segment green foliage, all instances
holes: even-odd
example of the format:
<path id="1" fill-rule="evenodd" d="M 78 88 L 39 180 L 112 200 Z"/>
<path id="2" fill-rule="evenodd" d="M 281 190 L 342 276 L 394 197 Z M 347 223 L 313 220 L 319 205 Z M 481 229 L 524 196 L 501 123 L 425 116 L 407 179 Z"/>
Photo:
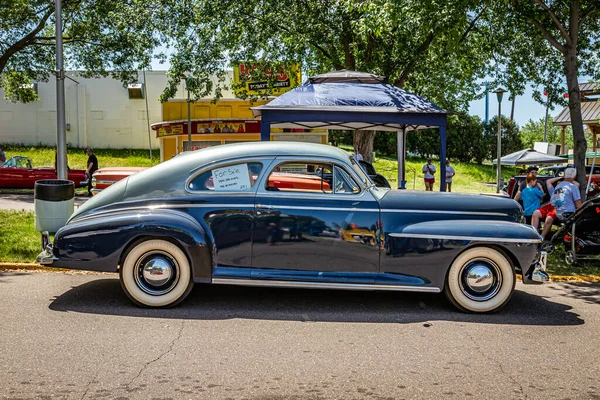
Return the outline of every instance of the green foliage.
<path id="1" fill-rule="evenodd" d="M 137 69 L 149 66 L 154 48 L 166 40 L 161 28 L 169 18 L 169 1 L 155 0 L 62 0 L 63 20 L 64 60 L 65 69 L 78 70 L 83 77 L 111 76 L 125 83 L 137 82 Z M 4 0 L 0 9 L 0 74 L 2 78 L 0 84 L 5 93 L 5 98 L 12 101 L 30 102 L 38 99 L 32 91 L 23 86 L 36 81 L 45 82 L 52 76 L 55 69 L 55 41 L 54 0 Z"/>
<path id="2" fill-rule="evenodd" d="M 481 48 L 485 41 L 476 28 L 481 14 L 486 8 L 481 2 L 470 0 L 456 0 L 441 2 L 389 2 L 381 0 L 353 0 L 335 3 L 324 1 L 299 2 L 295 0 L 263 0 L 259 2 L 243 2 L 231 0 L 192 0 L 171 5 L 174 14 L 170 24 L 161 27 L 174 43 L 168 87 L 160 98 L 164 101 L 174 94 L 177 86 L 189 71 L 198 82 L 192 94 L 197 97 L 211 89 L 218 89 L 229 85 L 223 81 L 212 82 L 213 74 L 234 63 L 243 61 L 258 64 L 257 77 L 269 82 L 264 69 L 276 70 L 293 62 L 299 62 L 308 76 L 337 69 L 361 70 L 388 76 L 391 83 L 403 87 L 429 99 L 440 106 L 453 109 L 466 109 L 468 102 L 480 92 L 476 80 L 485 76 L 488 65 L 485 52 Z"/>
<path id="3" fill-rule="evenodd" d="M 521 139 L 525 148 L 533 148 L 535 142 L 543 142 L 545 123 L 545 118 L 541 118 L 540 120 L 534 122 L 531 118 L 522 128 L 519 133 Z M 549 116 L 546 135 L 546 141 L 549 143 L 556 143 L 560 144 L 561 136 L 561 127 L 553 125 L 553 119 Z M 568 127 L 565 133 L 565 144 L 572 148 L 573 144 L 573 140 L 570 127 Z"/>
<path id="4" fill-rule="evenodd" d="M 501 152 L 502 156 L 524 149 L 523 144 L 519 135 L 519 129 L 518 124 L 503 116 L 501 118 Z M 484 130 L 482 146 L 487 153 L 486 158 L 493 159 L 497 158 L 498 117 L 495 117 L 490 120 L 488 125 L 484 125 Z"/>

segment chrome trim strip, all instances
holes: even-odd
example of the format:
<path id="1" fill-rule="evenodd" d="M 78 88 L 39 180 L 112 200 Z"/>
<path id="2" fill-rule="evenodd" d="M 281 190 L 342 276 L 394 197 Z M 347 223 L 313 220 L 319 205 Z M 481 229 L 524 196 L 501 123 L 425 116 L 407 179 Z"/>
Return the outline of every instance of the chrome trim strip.
<path id="1" fill-rule="evenodd" d="M 95 178 L 93 178 L 93 182 L 97 184 L 107 184 L 111 185 L 117 182 L 117 180 L 99 180 Z"/>
<path id="2" fill-rule="evenodd" d="M 408 238 L 431 239 L 458 240 L 475 241 L 494 242 L 517 243 L 542 243 L 542 239 L 527 239 L 505 238 L 484 237 L 466 236 L 445 235 L 423 234 L 397 233 L 389 233 L 389 236 L 393 237 Z"/>
<path id="3" fill-rule="evenodd" d="M 318 282 L 296 281 L 281 281 L 269 280 L 247 279 L 213 278 L 211 283 L 216 284 L 240 285 L 245 286 L 262 286 L 277 287 L 298 288 L 321 289 L 365 290 L 377 290 L 398 291 L 423 292 L 440 293 L 442 289 L 435 287 L 403 286 L 399 285 L 369 284 L 352 284 L 340 283 Z"/>
<path id="4" fill-rule="evenodd" d="M 369 209 L 349 208 L 327 207 L 317 207 L 299 206 L 277 205 L 269 205 L 257 204 L 255 208 L 271 209 L 278 208 L 283 209 L 304 210 L 327 211 L 336 211 L 359 212 L 375 212 L 379 213 L 379 209 Z"/>
<path id="5" fill-rule="evenodd" d="M 447 210 L 430 210 L 408 209 L 382 209 L 381 212 L 402 213 L 409 213 L 432 214 L 444 214 L 467 215 L 472 215 L 495 216 L 509 216 L 505 213 L 491 212 L 461 211 Z"/>

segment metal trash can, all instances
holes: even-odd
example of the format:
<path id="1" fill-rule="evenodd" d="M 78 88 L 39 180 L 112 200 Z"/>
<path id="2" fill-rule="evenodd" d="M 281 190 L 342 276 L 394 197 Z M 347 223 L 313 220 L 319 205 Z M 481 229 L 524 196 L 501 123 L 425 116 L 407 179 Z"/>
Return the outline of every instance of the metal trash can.
<path id="1" fill-rule="evenodd" d="M 66 224 L 67 220 L 74 213 L 74 182 L 69 180 L 39 180 L 35 182 L 34 191 L 34 207 L 35 229 L 40 232 L 47 231 L 51 233 L 55 233 Z"/>

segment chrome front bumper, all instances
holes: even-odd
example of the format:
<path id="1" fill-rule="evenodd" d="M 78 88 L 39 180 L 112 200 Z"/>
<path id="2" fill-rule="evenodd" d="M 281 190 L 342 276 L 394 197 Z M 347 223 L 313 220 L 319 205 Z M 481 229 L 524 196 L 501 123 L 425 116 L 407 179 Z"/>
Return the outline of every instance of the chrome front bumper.
<path id="1" fill-rule="evenodd" d="M 524 284 L 540 284 L 550 281 L 549 277 L 546 273 L 547 261 L 547 251 L 541 251 L 537 262 L 533 263 L 526 272 L 523 273 L 522 278 Z M 540 271 L 542 273 L 535 273 Z"/>
<path id="2" fill-rule="evenodd" d="M 49 235 L 47 231 L 43 231 L 42 234 L 42 251 L 36 258 L 36 263 L 43 265 L 51 265 L 56 259 L 53 254 L 53 247 L 49 239 Z"/>

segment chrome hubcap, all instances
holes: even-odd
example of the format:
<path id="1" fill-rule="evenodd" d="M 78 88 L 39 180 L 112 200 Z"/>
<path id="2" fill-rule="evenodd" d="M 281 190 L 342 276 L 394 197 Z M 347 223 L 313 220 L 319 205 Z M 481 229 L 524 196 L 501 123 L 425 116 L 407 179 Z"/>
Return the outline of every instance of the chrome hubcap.
<path id="1" fill-rule="evenodd" d="M 460 274 L 460 287 L 462 291 L 469 299 L 477 301 L 485 301 L 490 299 L 496 295 L 500 289 L 502 281 L 502 276 L 499 268 L 496 263 L 486 258 L 475 258 L 464 265 Z"/>
<path id="2" fill-rule="evenodd" d="M 135 267 L 135 276 L 136 284 L 145 292 L 151 295 L 162 295 L 169 292 L 177 283 L 179 266 L 175 259 L 167 253 L 162 251 L 151 251 L 139 258 Z"/>

